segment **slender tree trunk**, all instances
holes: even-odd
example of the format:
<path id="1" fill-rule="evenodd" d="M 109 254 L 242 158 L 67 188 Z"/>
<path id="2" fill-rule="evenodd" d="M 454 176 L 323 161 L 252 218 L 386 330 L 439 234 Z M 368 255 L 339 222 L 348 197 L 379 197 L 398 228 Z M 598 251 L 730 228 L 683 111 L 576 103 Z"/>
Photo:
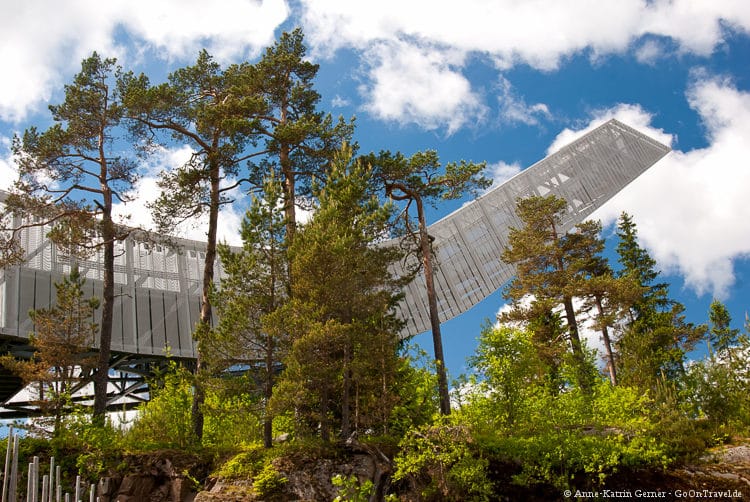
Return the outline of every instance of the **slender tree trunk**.
<path id="1" fill-rule="evenodd" d="M 573 353 L 577 356 L 581 356 L 583 355 L 581 343 L 579 335 L 577 322 L 572 298 L 568 296 L 564 296 L 563 301 L 570 340 Z"/>
<path id="2" fill-rule="evenodd" d="M 617 379 L 615 363 L 611 342 L 606 324 L 603 324 L 601 330 L 607 358 L 611 384 L 615 387 L 617 384 Z M 595 298 L 597 308 L 600 319 L 603 319 L 604 315 L 604 311 L 601 297 L 597 295 Z"/>
<path id="3" fill-rule="evenodd" d="M 587 375 L 585 355 L 583 351 L 580 339 L 576 317 L 572 298 L 568 296 L 564 296 L 563 301 L 568 329 L 573 355 L 577 366 L 576 373 L 581 390 L 587 393 L 591 390 L 591 383 Z"/>
<path id="4" fill-rule="evenodd" d="M 264 390 L 265 403 L 263 430 L 264 448 L 271 448 L 273 444 L 273 418 L 270 414 L 269 404 L 273 394 L 273 388 L 274 378 L 273 359 L 274 349 L 272 336 L 268 334 L 268 341 L 266 351 L 265 363 L 266 367 L 266 376 Z"/>
<path id="5" fill-rule="evenodd" d="M 284 210 L 286 221 L 286 232 L 287 248 L 290 248 L 293 241 L 296 230 L 296 213 L 295 208 L 296 186 L 296 182 L 290 157 L 291 149 L 289 144 L 285 142 L 280 142 L 279 151 L 279 161 L 283 177 L 284 203 Z M 288 104 L 285 98 L 280 105 L 280 122 L 279 126 L 283 126 L 288 121 Z"/>
<path id="6" fill-rule="evenodd" d="M 427 233 L 424 212 L 421 198 L 417 197 L 416 201 L 418 213 L 419 225 L 420 251 L 422 256 L 428 299 L 431 329 L 434 347 L 434 352 L 438 382 L 440 409 L 441 414 L 449 415 L 451 411 L 446 369 L 444 359 L 441 331 L 434 281 L 434 276 L 429 238 Z"/>
<path id="7" fill-rule="evenodd" d="M 109 211 L 106 211 L 102 222 L 104 246 L 104 264 L 102 314 L 100 332 L 100 342 L 96 372 L 94 376 L 94 404 L 93 417 L 95 422 L 103 424 L 106 411 L 108 378 L 110 364 L 113 317 L 114 291 L 114 233 L 113 224 Z M 109 198 L 109 205 L 111 209 L 111 193 L 105 197 L 105 209 L 107 206 L 106 199 Z"/>
<path id="8" fill-rule="evenodd" d="M 114 297 L 114 249 L 115 231 L 112 219 L 112 210 L 113 200 L 112 191 L 109 185 L 109 173 L 107 159 L 104 149 L 106 136 L 105 132 L 106 118 L 100 125 L 98 143 L 100 171 L 99 176 L 100 188 L 103 200 L 102 207 L 101 237 L 103 241 L 104 255 L 102 314 L 100 332 L 100 341 L 97 367 L 94 377 L 94 395 L 93 422 L 103 425 L 106 411 L 107 399 L 108 376 L 110 364 Z M 105 99 L 104 108 L 104 116 L 106 116 L 107 108 L 107 103 Z"/>
<path id="9" fill-rule="evenodd" d="M 210 178 L 209 222 L 207 235 L 201 301 L 201 306 L 198 331 L 203 333 L 211 327 L 212 317 L 212 309 L 210 294 L 214 277 L 214 268 L 216 257 L 216 246 L 218 219 L 220 204 L 220 169 L 216 159 L 209 159 L 211 173 Z M 206 369 L 206 364 L 202 356 L 199 342 L 196 357 L 196 379 L 191 410 L 193 435 L 200 442 L 203 437 L 204 416 L 202 406 L 205 400 L 205 392 L 201 379 L 201 373 Z M 215 152 L 219 145 L 215 144 Z"/>
<path id="10" fill-rule="evenodd" d="M 343 373 L 343 383 L 342 398 L 341 435 L 342 439 L 347 439 L 351 433 L 350 403 L 351 399 L 351 388 L 352 382 L 350 364 L 351 366 L 351 346 L 347 340 L 344 348 Z"/>

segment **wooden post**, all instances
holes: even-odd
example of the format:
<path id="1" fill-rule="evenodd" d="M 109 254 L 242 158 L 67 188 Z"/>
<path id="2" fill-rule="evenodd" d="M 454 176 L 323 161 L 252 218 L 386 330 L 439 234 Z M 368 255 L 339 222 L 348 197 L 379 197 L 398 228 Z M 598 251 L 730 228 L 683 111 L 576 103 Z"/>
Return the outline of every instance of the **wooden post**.
<path id="1" fill-rule="evenodd" d="M 18 467 L 19 438 L 18 434 L 15 434 L 13 438 L 13 458 L 11 470 L 11 477 L 9 489 L 9 502 L 16 502 L 17 498 Z"/>
<path id="2" fill-rule="evenodd" d="M 55 473 L 57 486 L 56 495 L 56 502 L 62 502 L 62 491 L 61 480 L 62 482 L 61 473 L 61 466 L 57 465 L 56 468 Z"/>
<path id="3" fill-rule="evenodd" d="M 10 469 L 10 465 L 12 457 L 13 439 L 13 426 L 11 425 L 8 430 L 7 441 L 6 455 L 4 467 L 3 483 L 2 492 L 2 502 L 7 502 L 7 495 L 9 480 Z"/>
<path id="4" fill-rule="evenodd" d="M 39 502 L 38 492 L 39 488 L 39 478 L 40 462 L 38 456 L 33 456 L 33 463 L 34 466 L 33 471 L 33 476 L 31 496 L 31 502 Z"/>
<path id="5" fill-rule="evenodd" d="M 48 502 L 49 490 L 49 475 L 45 474 L 42 479 L 42 486 L 41 501 L 44 502 Z"/>
<path id="6" fill-rule="evenodd" d="M 32 462 L 28 464 L 27 481 L 26 498 L 27 502 L 32 502 L 32 498 L 31 494 L 32 492 L 33 476 L 34 463 Z"/>
<path id="7" fill-rule="evenodd" d="M 54 487 L 56 486 L 55 482 L 58 478 L 55 478 L 55 458 L 51 456 L 50 461 L 49 486 L 48 498 L 46 499 L 43 498 L 42 502 L 54 502 Z"/>
<path id="8" fill-rule="evenodd" d="M 77 475 L 76 478 L 74 494 L 74 502 L 80 502 L 80 489 L 81 479 L 80 475 Z"/>

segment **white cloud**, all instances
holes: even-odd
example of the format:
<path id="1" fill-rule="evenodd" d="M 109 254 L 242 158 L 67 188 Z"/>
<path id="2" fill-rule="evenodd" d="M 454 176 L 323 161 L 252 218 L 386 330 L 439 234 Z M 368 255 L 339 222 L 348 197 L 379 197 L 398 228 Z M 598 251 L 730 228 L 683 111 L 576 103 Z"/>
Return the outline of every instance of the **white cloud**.
<path id="1" fill-rule="evenodd" d="M 548 118 L 552 117 L 546 104 L 538 103 L 529 106 L 523 98 L 519 96 L 513 91 L 511 83 L 505 77 L 500 77 L 499 85 L 498 100 L 500 110 L 501 120 L 510 123 L 520 123 L 528 125 L 534 125 L 538 124 L 540 118 Z"/>
<path id="2" fill-rule="evenodd" d="M 342 48 L 352 48 L 362 51 L 372 84 L 364 85 L 369 110 L 382 119 L 417 123 L 428 129 L 445 127 L 452 131 L 466 123 L 483 107 L 466 76 L 464 64 L 455 62 L 473 57 L 493 61 L 498 68 L 505 69 L 521 64 L 545 71 L 555 70 L 567 58 L 584 52 L 595 59 L 632 50 L 637 60 L 648 65 L 665 56 L 668 47 L 679 52 L 709 56 L 724 40 L 727 29 L 750 33 L 750 13 L 745 0 L 720 0 L 708 2 L 689 0 L 568 0 L 500 1 L 466 0 L 459 2 L 444 0 L 386 0 L 366 3 L 347 0 L 302 0 L 302 20 L 314 54 L 329 55 Z M 527 105 L 520 98 L 501 96 L 500 105 L 507 120 L 531 124 L 550 113 L 543 104 Z M 437 98 L 446 98 L 448 112 L 441 114 L 436 104 Z M 368 63 L 374 57 L 378 64 Z"/>
<path id="3" fill-rule="evenodd" d="M 365 48 L 374 40 L 411 40 L 431 43 L 467 52 L 478 52 L 490 55 L 507 63 L 522 61 L 539 68 L 551 69 L 556 67 L 561 57 L 582 50 L 590 45 L 606 49 L 625 48 L 640 22 L 643 6 L 640 1 L 622 1 L 596 2 L 585 0 L 558 2 L 553 0 L 532 2 L 467 0 L 463 2 L 417 0 L 406 2 L 391 0 L 366 4 L 344 0 L 305 0 L 303 17 L 310 39 L 323 51 L 331 51 L 343 47 Z"/>
<path id="4" fill-rule="evenodd" d="M 623 210 L 634 216 L 642 244 L 648 248 L 663 270 L 682 274 L 688 287 L 700 294 L 708 293 L 725 298 L 734 281 L 733 259 L 750 256 L 750 207 L 747 203 L 747 188 L 750 184 L 750 144 L 746 141 L 750 134 L 750 93 L 740 91 L 723 79 L 703 76 L 694 81 L 688 96 L 690 104 L 700 116 L 705 125 L 709 146 L 686 152 L 674 151 L 617 195 L 591 217 L 601 219 L 605 224 L 614 222 Z M 577 132 L 566 130 L 557 137 L 550 148 L 551 152 L 612 116 L 619 118 L 659 141 L 669 144 L 671 137 L 665 132 L 650 125 L 651 117 L 637 106 L 621 105 L 615 109 L 599 113 L 589 126 Z"/>
<path id="5" fill-rule="evenodd" d="M 635 56 L 638 62 L 643 64 L 654 65 L 659 59 L 665 55 L 665 49 L 662 43 L 653 39 L 647 39 L 635 49 Z"/>
<path id="6" fill-rule="evenodd" d="M 351 102 L 348 99 L 341 96 L 337 94 L 331 101 L 331 106 L 335 108 L 338 108 L 350 106 Z"/>
<path id="7" fill-rule="evenodd" d="M 400 42 L 378 44 L 369 49 L 367 59 L 372 62 L 372 84 L 361 86 L 360 91 L 368 97 L 366 108 L 378 118 L 403 124 L 416 123 L 427 129 L 435 129 L 446 125 L 449 135 L 468 122 L 478 120 L 484 114 L 484 108 L 472 90 L 469 81 L 458 71 L 464 62 L 460 53 L 432 48 L 425 48 Z"/>
<path id="8" fill-rule="evenodd" d="M 161 189 L 158 185 L 158 173 L 163 169 L 171 169 L 182 165 L 189 159 L 192 152 L 189 146 L 185 145 L 179 148 L 158 150 L 150 157 L 148 165 L 142 166 L 142 175 L 130 194 L 133 200 L 125 204 L 117 204 L 114 209 L 114 216 L 124 223 L 150 230 L 156 229 L 148 204 L 153 202 L 158 198 Z M 241 239 L 239 233 L 240 226 L 244 213 L 242 209 L 243 204 L 224 205 L 220 214 L 217 232 L 217 240 L 232 245 L 241 245 Z M 182 223 L 174 229 L 173 236 L 201 241 L 205 241 L 208 222 L 207 214 L 196 220 Z M 228 194 L 240 200 L 243 196 L 239 190 L 234 190 Z"/>
<path id="9" fill-rule="evenodd" d="M 11 155 L 10 154 L 6 157 L 0 157 L 0 190 L 9 190 L 12 186 L 13 182 L 18 178 L 18 172 Z M 0 151 L 5 152 L 9 152 L 9 148 L 11 143 L 11 139 L 1 136 L 0 137 Z"/>
<path id="10" fill-rule="evenodd" d="M 744 0 L 718 0 L 710 2 L 696 2 L 692 0 L 659 0 L 648 2 L 641 0 L 571 0 L 564 2 L 545 0 L 521 2 L 510 0 L 487 2 L 483 0 L 467 0 L 460 2 L 444 0 L 414 0 L 407 2 L 392 0 L 366 3 L 343 0 L 303 0 L 303 19 L 309 36 L 320 52 L 329 52 L 344 47 L 366 48 L 374 41 L 410 40 L 450 47 L 460 51 L 488 54 L 507 65 L 521 62 L 542 69 L 555 69 L 563 58 L 587 49 L 597 54 L 627 51 L 635 40 L 645 34 L 670 37 L 685 51 L 709 54 L 724 38 L 722 23 L 738 30 L 750 32 L 750 12 Z"/>
<path id="11" fill-rule="evenodd" d="M 275 28 L 288 17 L 289 9 L 283 0 L 250 1 L 246 0 L 223 0 L 217 3 L 198 0 L 170 0 L 150 3 L 149 8 L 132 8 L 127 1 L 123 6 L 121 22 L 138 37 L 147 43 L 167 53 L 170 57 L 193 58 L 197 51 L 204 47 L 217 58 L 224 61 L 256 55 L 261 48 L 273 42 Z"/>
<path id="12" fill-rule="evenodd" d="M 147 8 L 135 8 L 132 3 L 125 0 L 98 2 L 94 0 L 73 0 L 62 3 L 51 3 L 44 0 L 29 0 L 4 5 L 0 25 L 3 38 L 0 44 L 0 58 L 3 62 L 3 77 L 0 81 L 0 119 L 18 121 L 51 97 L 53 91 L 59 89 L 68 76 L 78 70 L 80 61 L 94 51 L 106 56 L 129 57 L 115 37 L 118 30 L 128 35 L 143 51 L 145 45 L 163 59 L 194 58 L 200 48 L 205 47 L 221 60 L 240 58 L 256 53 L 262 47 L 272 42 L 275 28 L 288 16 L 288 8 L 284 0 L 268 0 L 261 2 L 246 0 L 224 0 L 219 7 L 214 3 L 178 0 L 162 0 L 150 3 Z"/>
<path id="13" fill-rule="evenodd" d="M 643 19 L 642 31 L 667 37 L 671 37 L 678 45 L 681 51 L 707 55 L 723 42 L 725 34 L 722 24 L 739 31 L 750 32 L 750 10 L 744 0 L 713 0 L 709 2 L 697 2 L 693 0 L 659 0 L 644 7 L 643 11 L 645 15 Z"/>

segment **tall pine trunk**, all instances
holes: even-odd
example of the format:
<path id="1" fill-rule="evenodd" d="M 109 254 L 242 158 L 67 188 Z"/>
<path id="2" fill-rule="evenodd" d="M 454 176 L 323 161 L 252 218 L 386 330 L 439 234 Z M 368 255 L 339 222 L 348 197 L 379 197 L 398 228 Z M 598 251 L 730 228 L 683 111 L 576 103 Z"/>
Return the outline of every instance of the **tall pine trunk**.
<path id="1" fill-rule="evenodd" d="M 203 278 L 199 324 L 198 331 L 205 334 L 212 324 L 212 308 L 210 294 L 214 277 L 214 269 L 216 258 L 216 246 L 218 219 L 220 204 L 220 168 L 216 159 L 209 159 L 210 173 L 210 187 L 209 220 Z M 196 378 L 191 411 L 193 435 L 199 443 L 203 439 L 204 416 L 202 408 L 205 398 L 205 391 L 201 380 L 202 374 L 208 367 L 201 353 L 199 340 L 196 357 Z M 218 148 L 216 140 L 214 145 Z"/>
<path id="2" fill-rule="evenodd" d="M 601 330 L 608 363 L 608 369 L 610 377 L 610 381 L 613 386 L 617 386 L 617 378 L 615 362 L 610 338 L 607 325 L 603 323 Z M 604 315 L 604 309 L 601 296 L 597 295 L 595 297 L 595 301 L 600 319 L 603 319 Z"/>
<path id="3" fill-rule="evenodd" d="M 441 330 L 434 281 L 434 274 L 432 264 L 432 257 L 423 206 L 421 198 L 416 198 L 419 224 L 420 251 L 422 256 L 428 299 L 430 322 L 433 341 L 437 375 L 440 407 L 441 414 L 449 415 L 451 411 L 446 367 L 444 359 Z"/>

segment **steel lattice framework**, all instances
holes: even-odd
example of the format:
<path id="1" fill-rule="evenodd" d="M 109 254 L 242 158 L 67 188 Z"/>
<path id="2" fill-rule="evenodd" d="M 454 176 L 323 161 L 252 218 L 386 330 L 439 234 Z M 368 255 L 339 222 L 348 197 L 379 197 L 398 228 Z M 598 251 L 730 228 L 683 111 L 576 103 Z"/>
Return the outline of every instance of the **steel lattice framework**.
<path id="1" fill-rule="evenodd" d="M 441 320 L 448 320 L 466 311 L 500 287 L 513 276 L 513 268 L 498 259 L 507 241 L 508 228 L 520 225 L 514 211 L 516 200 L 524 196 L 554 194 L 567 200 L 569 209 L 564 222 L 564 230 L 570 229 L 669 152 L 669 148 L 615 120 L 611 120 L 428 228 L 436 255 L 436 282 Z M 168 352 L 174 357 L 191 359 L 197 355 L 191 333 L 198 317 L 205 245 L 197 241 L 177 240 L 178 247 L 150 243 L 132 237 L 116 245 L 115 301 L 112 350 L 117 353 L 162 357 Z M 45 238 L 47 228 L 31 228 L 23 233 L 21 243 L 27 254 L 25 264 L 0 271 L 0 335 L 13 339 L 27 339 L 33 328 L 28 311 L 49 306 L 55 296 L 54 284 L 71 271 L 71 258 L 63 254 Z M 424 277 L 418 276 L 407 288 L 398 312 L 407 323 L 401 336 L 408 337 L 430 329 Z M 77 263 L 93 296 L 102 297 L 102 256 L 95 256 Z M 223 273 L 218 264 L 217 278 Z"/>

